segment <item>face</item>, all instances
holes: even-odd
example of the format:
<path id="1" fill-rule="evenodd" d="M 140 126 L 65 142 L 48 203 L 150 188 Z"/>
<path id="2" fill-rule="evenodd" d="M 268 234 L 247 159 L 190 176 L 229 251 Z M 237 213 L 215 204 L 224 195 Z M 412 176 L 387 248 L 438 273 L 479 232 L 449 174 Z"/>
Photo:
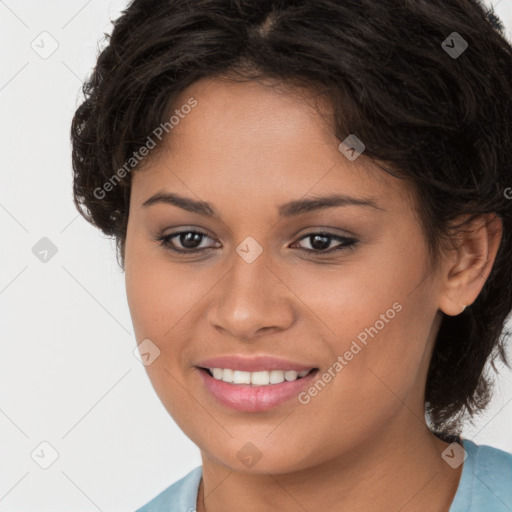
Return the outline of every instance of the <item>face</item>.
<path id="1" fill-rule="evenodd" d="M 423 390 L 436 327 L 440 281 L 429 266 L 426 242 L 414 210 L 414 197 L 404 182 L 378 169 L 362 155 L 351 161 L 338 149 L 339 143 L 323 117 L 308 99 L 254 82 L 241 83 L 204 79 L 187 88 L 174 106 L 181 114 L 158 154 L 133 174 L 125 254 L 126 287 L 137 343 L 149 338 L 161 353 L 146 369 L 156 392 L 173 419 L 209 459 L 239 471 L 281 473 L 315 466 L 335 457 L 346 456 L 386 432 L 395 435 L 417 427 L 423 420 Z M 261 457 L 253 466 L 246 456 Z"/>

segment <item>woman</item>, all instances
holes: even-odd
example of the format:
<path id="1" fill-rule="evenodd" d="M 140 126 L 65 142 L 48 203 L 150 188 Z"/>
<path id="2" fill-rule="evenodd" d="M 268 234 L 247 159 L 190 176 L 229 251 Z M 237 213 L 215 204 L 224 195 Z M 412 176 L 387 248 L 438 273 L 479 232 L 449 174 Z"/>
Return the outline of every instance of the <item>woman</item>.
<path id="1" fill-rule="evenodd" d="M 117 241 L 120 264 L 125 271 L 128 301 L 139 348 L 154 389 L 171 416 L 200 450 L 203 464 L 143 506 L 139 511 L 297 511 L 301 510 L 512 511 L 512 455 L 459 437 L 464 422 L 487 405 L 491 389 L 484 370 L 498 355 L 505 360 L 506 320 L 512 308 L 512 200 L 512 49 L 496 16 L 475 0 L 316 0 L 257 0 L 160 1 L 134 0 L 115 23 L 113 33 L 84 89 L 85 99 L 75 114 L 72 129 L 75 203 L 85 218 Z"/>

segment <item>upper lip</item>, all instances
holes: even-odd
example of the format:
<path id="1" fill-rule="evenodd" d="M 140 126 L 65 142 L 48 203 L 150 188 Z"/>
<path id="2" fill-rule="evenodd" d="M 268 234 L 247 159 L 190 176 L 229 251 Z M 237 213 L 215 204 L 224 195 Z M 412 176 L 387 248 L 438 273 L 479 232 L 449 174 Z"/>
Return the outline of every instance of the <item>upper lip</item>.
<path id="1" fill-rule="evenodd" d="M 226 355 L 209 358 L 198 362 L 196 366 L 204 368 L 218 368 L 252 372 L 268 370 L 286 370 L 284 371 L 294 370 L 298 372 L 315 368 L 315 366 L 298 363 L 292 360 L 280 358 L 268 355 L 261 355 L 248 357 L 244 357 L 239 355 Z"/>

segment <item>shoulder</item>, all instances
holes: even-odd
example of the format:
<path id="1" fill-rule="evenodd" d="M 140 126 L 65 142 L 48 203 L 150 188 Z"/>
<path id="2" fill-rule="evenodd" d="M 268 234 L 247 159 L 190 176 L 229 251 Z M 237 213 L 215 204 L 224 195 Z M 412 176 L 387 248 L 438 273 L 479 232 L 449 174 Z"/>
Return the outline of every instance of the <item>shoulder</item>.
<path id="1" fill-rule="evenodd" d="M 199 484 L 202 476 L 202 467 L 198 466 L 182 478 L 171 485 L 161 492 L 149 502 L 134 512 L 195 512 L 196 503 Z"/>
<path id="2" fill-rule="evenodd" d="M 462 441 L 466 456 L 461 477 L 456 495 L 449 512 L 473 512 L 485 510 L 491 512 L 510 512 L 512 508 L 512 454 L 487 445 L 478 445 L 471 441 L 466 439 Z"/>
<path id="3" fill-rule="evenodd" d="M 478 470 L 483 470 L 497 468 L 510 471 L 512 468 L 512 454 L 502 450 L 486 445 L 478 445 L 465 439 L 464 444 L 465 446 L 467 442 L 468 447 L 472 447 L 473 452 L 477 463 L 476 465 Z"/>

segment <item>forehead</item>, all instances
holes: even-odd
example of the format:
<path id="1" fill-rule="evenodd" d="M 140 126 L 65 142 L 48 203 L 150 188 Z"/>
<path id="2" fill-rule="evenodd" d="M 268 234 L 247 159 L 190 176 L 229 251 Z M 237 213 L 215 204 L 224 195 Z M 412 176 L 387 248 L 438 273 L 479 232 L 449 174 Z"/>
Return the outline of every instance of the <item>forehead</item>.
<path id="1" fill-rule="evenodd" d="M 312 193 L 330 193 L 333 189 L 345 193 L 380 196 L 409 199 L 402 183 L 380 169 L 363 154 L 353 161 L 348 160 L 339 149 L 340 140 L 334 135 L 328 103 L 314 91 L 255 81 L 237 81 L 207 78 L 197 81 L 185 90 L 174 100 L 169 116 L 174 115 L 174 124 L 155 152 L 138 167 L 133 176 L 132 195 L 140 199 L 163 188 L 176 188 L 205 198 L 214 194 L 221 200 L 243 193 L 247 201 L 257 200 L 273 194 L 285 200 L 292 196 L 300 197 Z M 192 101 L 195 107 L 188 108 Z"/>

